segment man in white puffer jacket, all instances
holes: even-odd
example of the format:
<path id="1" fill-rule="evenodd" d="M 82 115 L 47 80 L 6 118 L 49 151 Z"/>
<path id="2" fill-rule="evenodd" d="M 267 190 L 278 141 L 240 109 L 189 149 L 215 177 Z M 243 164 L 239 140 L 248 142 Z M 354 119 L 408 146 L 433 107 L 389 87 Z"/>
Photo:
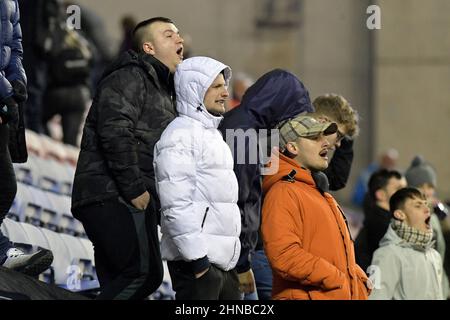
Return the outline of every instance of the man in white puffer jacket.
<path id="1" fill-rule="evenodd" d="M 240 252 L 240 243 L 239 236 L 241 227 L 240 212 L 237 205 L 238 195 L 238 184 L 233 169 L 233 159 L 230 149 L 217 129 L 225 111 L 225 102 L 228 98 L 227 86 L 231 76 L 231 69 L 220 62 L 207 57 L 195 57 L 183 61 L 177 68 L 175 75 L 175 88 L 177 96 L 177 109 L 179 116 L 168 125 L 154 149 L 154 162 L 157 189 L 161 203 L 161 245 L 162 257 L 167 260 L 173 288 L 176 292 L 176 299 L 240 299 L 239 282 L 235 268 Z"/>

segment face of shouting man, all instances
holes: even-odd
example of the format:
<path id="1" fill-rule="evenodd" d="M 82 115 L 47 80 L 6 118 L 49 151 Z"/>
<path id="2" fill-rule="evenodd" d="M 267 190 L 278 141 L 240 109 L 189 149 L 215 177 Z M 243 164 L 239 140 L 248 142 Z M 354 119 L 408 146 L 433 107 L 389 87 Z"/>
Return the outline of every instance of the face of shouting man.
<path id="1" fill-rule="evenodd" d="M 183 39 L 180 35 L 179 31 L 173 23 L 164 22 L 160 21 L 156 21 L 145 27 L 143 38 L 142 51 L 153 56 L 169 68 L 170 72 L 174 73 L 178 64 L 183 60 Z"/>
<path id="2" fill-rule="evenodd" d="M 407 199 L 401 207 L 394 211 L 394 216 L 399 220 L 403 221 L 411 227 L 423 232 L 428 232 L 431 230 L 430 219 L 431 215 L 429 205 L 425 197 L 413 197 Z"/>
<path id="3" fill-rule="evenodd" d="M 298 138 L 296 142 L 290 144 L 293 144 L 293 148 L 297 153 L 294 159 L 303 167 L 311 171 L 320 171 L 325 170 L 328 166 L 328 152 L 330 148 L 330 144 L 326 136 L 322 132 L 320 134 L 314 137 L 303 138 L 303 137 Z"/>
<path id="4" fill-rule="evenodd" d="M 324 119 L 315 119 L 312 117 L 301 115 L 293 119 L 289 120 L 280 126 L 280 136 L 282 152 L 289 157 L 297 161 L 304 168 L 311 171 L 322 171 L 328 167 L 328 153 L 331 148 L 329 136 L 335 136 L 337 131 L 337 125 Z"/>

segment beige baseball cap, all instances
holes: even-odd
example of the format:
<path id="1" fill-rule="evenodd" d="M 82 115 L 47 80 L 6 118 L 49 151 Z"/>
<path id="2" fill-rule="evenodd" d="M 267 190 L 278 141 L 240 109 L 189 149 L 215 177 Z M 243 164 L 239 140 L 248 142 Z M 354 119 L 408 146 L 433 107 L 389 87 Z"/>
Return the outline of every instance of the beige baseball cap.
<path id="1" fill-rule="evenodd" d="M 279 144 L 281 149 L 284 149 L 285 145 L 289 142 L 296 141 L 299 137 L 303 137 L 307 138 L 316 136 L 322 133 L 325 135 L 330 135 L 337 132 L 338 128 L 336 123 L 327 121 L 320 121 L 310 116 L 302 114 L 294 118 L 286 120 L 278 124 L 277 127 L 279 131 L 279 135 L 280 139 Z"/>

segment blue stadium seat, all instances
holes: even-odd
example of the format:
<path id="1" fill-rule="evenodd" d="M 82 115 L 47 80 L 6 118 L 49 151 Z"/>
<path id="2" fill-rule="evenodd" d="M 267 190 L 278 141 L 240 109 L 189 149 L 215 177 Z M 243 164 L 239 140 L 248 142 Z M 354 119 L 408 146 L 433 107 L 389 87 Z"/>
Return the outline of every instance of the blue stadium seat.
<path id="1" fill-rule="evenodd" d="M 61 286 L 72 291 L 84 291 L 100 288 L 95 269 L 95 264 L 93 258 L 93 250 L 90 252 L 87 251 L 85 245 L 77 238 L 73 236 L 65 234 L 59 234 L 67 247 L 71 262 L 68 272 L 71 279 Z M 76 277 L 73 273 L 77 275 Z"/>
<path id="2" fill-rule="evenodd" d="M 28 203 L 32 198 L 32 196 L 28 185 L 17 181 L 17 191 L 16 196 L 10 209 L 9 210 L 8 217 L 17 221 L 25 221 L 25 214 Z"/>
<path id="3" fill-rule="evenodd" d="M 68 248 L 67 247 L 60 234 L 48 229 L 42 228 L 41 230 L 43 234 L 50 246 L 50 250 L 53 252 L 54 258 L 52 265 L 54 272 L 54 283 L 57 285 L 66 285 L 68 278 L 68 271 L 71 265 L 71 260 Z"/>
<path id="4" fill-rule="evenodd" d="M 35 162 L 39 171 L 38 172 L 38 180 L 37 184 L 41 189 L 58 193 L 60 192 L 60 186 L 59 179 L 58 175 L 60 174 L 60 170 L 58 170 L 60 163 L 53 159 L 49 158 L 47 159 L 36 157 Z"/>
<path id="5" fill-rule="evenodd" d="M 14 245 L 22 250 L 27 253 L 31 253 L 34 246 L 27 233 L 23 227 L 23 223 L 15 221 L 11 219 L 5 218 L 2 224 L 2 231 L 9 239 Z"/>
<path id="6" fill-rule="evenodd" d="M 70 164 L 66 162 L 62 164 L 61 173 L 61 177 L 60 182 L 61 186 L 60 191 L 61 189 L 61 194 L 65 194 L 70 196 L 72 192 L 72 188 L 75 174 L 75 167 Z"/>
<path id="7" fill-rule="evenodd" d="M 27 206 L 25 212 L 25 222 L 28 222 L 37 226 L 42 226 L 47 227 L 51 229 L 53 226 L 57 226 L 58 220 L 57 212 L 49 198 L 47 192 L 33 186 L 29 186 L 28 189 L 31 195 L 31 199 L 28 201 Z"/>

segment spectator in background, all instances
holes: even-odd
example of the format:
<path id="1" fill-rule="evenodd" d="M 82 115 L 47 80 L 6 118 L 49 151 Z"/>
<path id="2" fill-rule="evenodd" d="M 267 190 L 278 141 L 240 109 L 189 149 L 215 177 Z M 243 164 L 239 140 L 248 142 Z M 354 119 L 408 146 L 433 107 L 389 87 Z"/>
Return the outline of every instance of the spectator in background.
<path id="1" fill-rule="evenodd" d="M 0 41 L 1 55 L 0 59 L 2 63 L 0 71 L 0 174 L 1 178 L 0 187 L 0 226 L 8 213 L 17 192 L 17 184 L 12 162 L 26 162 L 27 158 L 24 135 L 23 116 L 20 104 L 24 102 L 27 98 L 25 70 L 22 65 L 22 59 L 23 55 L 19 8 L 17 0 L 2 0 L 0 4 L 0 14 L 2 18 L 0 27 L 1 33 Z M 52 252 L 44 249 L 31 254 L 27 254 L 12 245 L 8 238 L 0 232 L 0 265 L 30 275 L 35 276 L 46 270 L 51 264 L 53 260 Z M 10 155 L 10 148 L 15 151 Z M 17 139 L 16 134 L 23 138 Z M 11 137 L 12 143 L 8 146 Z"/>
<path id="2" fill-rule="evenodd" d="M 233 78 L 232 84 L 232 88 L 231 92 L 232 94 L 232 98 L 228 103 L 227 111 L 231 110 L 240 105 L 241 102 L 244 95 L 247 90 L 254 82 L 249 76 L 244 73 L 237 73 Z"/>
<path id="3" fill-rule="evenodd" d="M 65 5 L 66 7 L 74 3 L 81 8 L 81 29 L 76 31 L 89 41 L 89 47 L 92 53 L 92 58 L 91 67 L 89 88 L 91 92 L 91 96 L 93 96 L 98 82 L 107 66 L 113 61 L 116 56 L 117 48 L 111 45 L 112 41 L 109 33 L 102 18 L 87 6 L 82 5 L 76 1 L 65 1 Z"/>
<path id="4" fill-rule="evenodd" d="M 447 199 L 444 204 L 440 205 L 438 205 L 440 208 L 447 216 L 444 223 L 442 224 L 445 242 L 446 244 L 446 248 L 450 248 L 450 199 Z M 450 250 L 446 250 L 445 258 L 444 261 L 444 265 L 445 271 L 447 275 L 450 275 Z"/>
<path id="5" fill-rule="evenodd" d="M 274 299 L 302 300 L 349 299 L 368 299 L 367 277 L 355 261 L 353 243 L 342 210 L 330 194 L 322 190 L 315 184 L 312 172 L 325 170 L 329 164 L 327 156 L 330 146 L 327 136 L 336 135 L 337 129 L 336 123 L 320 121 L 308 116 L 299 116 L 293 119 L 280 123 L 280 153 L 275 153 L 274 157 L 279 157 L 279 168 L 277 174 L 265 176 L 263 186 L 266 193 L 263 206 L 261 231 L 264 241 L 264 247 L 273 271 L 273 284 L 272 295 Z"/>
<path id="6" fill-rule="evenodd" d="M 331 121 L 336 123 L 338 127 L 337 135 L 335 140 L 330 140 L 331 148 L 335 150 L 329 166 L 323 171 L 328 179 L 329 189 L 335 191 L 342 189 L 345 187 L 349 177 L 354 154 L 353 149 L 353 142 L 359 133 L 359 118 L 358 113 L 343 96 L 334 94 L 325 94 L 315 98 L 313 102 L 315 110 L 314 117 L 324 117 Z"/>
<path id="7" fill-rule="evenodd" d="M 61 9 L 59 0 L 18 0 L 21 11 L 21 21 L 23 36 L 24 60 L 23 59 L 24 67 L 27 73 L 28 83 L 28 99 L 26 103 L 25 114 L 25 124 L 27 128 L 39 133 L 43 132 L 42 120 L 43 110 L 43 97 L 47 84 L 48 72 L 47 74 L 48 56 L 54 43 L 53 36 L 56 26 L 61 22 Z"/>
<path id="8" fill-rule="evenodd" d="M 77 30 L 70 30 L 64 23 L 57 26 L 53 38 L 59 40 L 54 45 L 50 57 L 51 62 L 48 67 L 48 84 L 43 99 L 43 120 L 44 131 L 49 134 L 47 123 L 53 116 L 57 114 L 61 115 L 61 120 L 63 135 L 63 142 L 75 146 L 77 146 L 79 132 L 85 111 L 90 98 L 89 82 L 91 71 L 92 52 L 88 42 Z"/>
<path id="9" fill-rule="evenodd" d="M 122 54 L 107 70 L 100 81 L 84 127 L 80 153 L 74 180 L 72 198 L 72 210 L 74 217 L 81 221 L 88 236 L 94 245 L 96 266 L 101 288 L 99 299 L 143 299 L 159 287 L 162 281 L 163 272 L 157 230 L 159 211 L 159 201 L 156 191 L 153 164 L 153 148 L 165 128 L 177 115 L 174 103 L 173 73 L 183 58 L 183 41 L 176 26 L 169 18 L 157 17 L 140 22 L 133 32 L 133 49 Z"/>
<path id="10" fill-rule="evenodd" d="M 130 49 L 132 49 L 132 41 L 133 31 L 137 23 L 135 18 L 131 15 L 124 15 L 121 19 L 120 23 L 122 30 L 122 39 L 121 44 L 119 48 L 119 54 L 120 54 Z"/>
<path id="11" fill-rule="evenodd" d="M 168 266 L 177 300 L 239 300 L 241 296 L 238 277 L 235 268 L 240 252 L 240 213 L 237 205 L 238 185 L 233 170 L 233 159 L 229 148 L 217 128 L 225 111 L 225 102 L 228 98 L 227 86 L 231 77 L 231 69 L 219 61 L 206 57 L 193 57 L 182 62 L 177 68 L 175 75 L 175 87 L 177 95 L 177 108 L 179 115 L 166 129 L 155 147 L 154 155 L 154 163 L 158 193 L 161 201 L 161 243 L 162 257 L 168 261 Z"/>
<path id="12" fill-rule="evenodd" d="M 435 240 L 434 247 L 439 253 L 443 262 L 445 261 L 446 249 L 446 244 L 439 218 L 436 213 L 435 207 L 439 202 L 436 197 L 437 177 L 436 172 L 432 166 L 424 160 L 422 156 L 416 156 L 412 161 L 410 166 L 405 173 L 405 176 L 409 187 L 417 188 L 421 192 L 424 194 L 431 208 L 432 208 L 430 222 L 433 232 L 433 239 Z M 447 298 L 449 294 L 449 283 L 448 276 L 444 273 L 442 280 L 443 297 Z M 445 216 L 440 216 L 442 220 L 446 218 Z"/>
<path id="13" fill-rule="evenodd" d="M 364 203 L 364 199 L 367 192 L 367 188 L 369 179 L 372 174 L 376 171 L 380 169 L 395 170 L 399 156 L 398 150 L 392 148 L 381 154 L 379 162 L 375 162 L 370 164 L 359 176 L 353 191 L 352 200 L 353 204 L 359 207 L 363 207 Z"/>
<path id="14" fill-rule="evenodd" d="M 369 193 L 364 208 L 365 219 L 362 228 L 355 241 L 356 260 L 359 265 L 366 271 L 371 262 L 374 251 L 379 247 L 379 243 L 385 234 L 391 221 L 392 215 L 389 209 L 389 200 L 394 193 L 407 185 L 405 178 L 397 171 L 392 170 L 382 169 L 372 174 L 368 184 Z"/>
<path id="15" fill-rule="evenodd" d="M 390 200 L 390 212 L 393 218 L 386 233 L 380 243 L 380 247 L 374 253 L 371 267 L 375 270 L 373 279 L 374 287 L 369 300 L 443 300 L 441 287 L 443 270 L 441 257 L 437 251 L 432 248 L 433 233 L 430 223 L 430 209 L 425 196 L 418 190 L 414 188 L 403 188 L 394 193 Z"/>

